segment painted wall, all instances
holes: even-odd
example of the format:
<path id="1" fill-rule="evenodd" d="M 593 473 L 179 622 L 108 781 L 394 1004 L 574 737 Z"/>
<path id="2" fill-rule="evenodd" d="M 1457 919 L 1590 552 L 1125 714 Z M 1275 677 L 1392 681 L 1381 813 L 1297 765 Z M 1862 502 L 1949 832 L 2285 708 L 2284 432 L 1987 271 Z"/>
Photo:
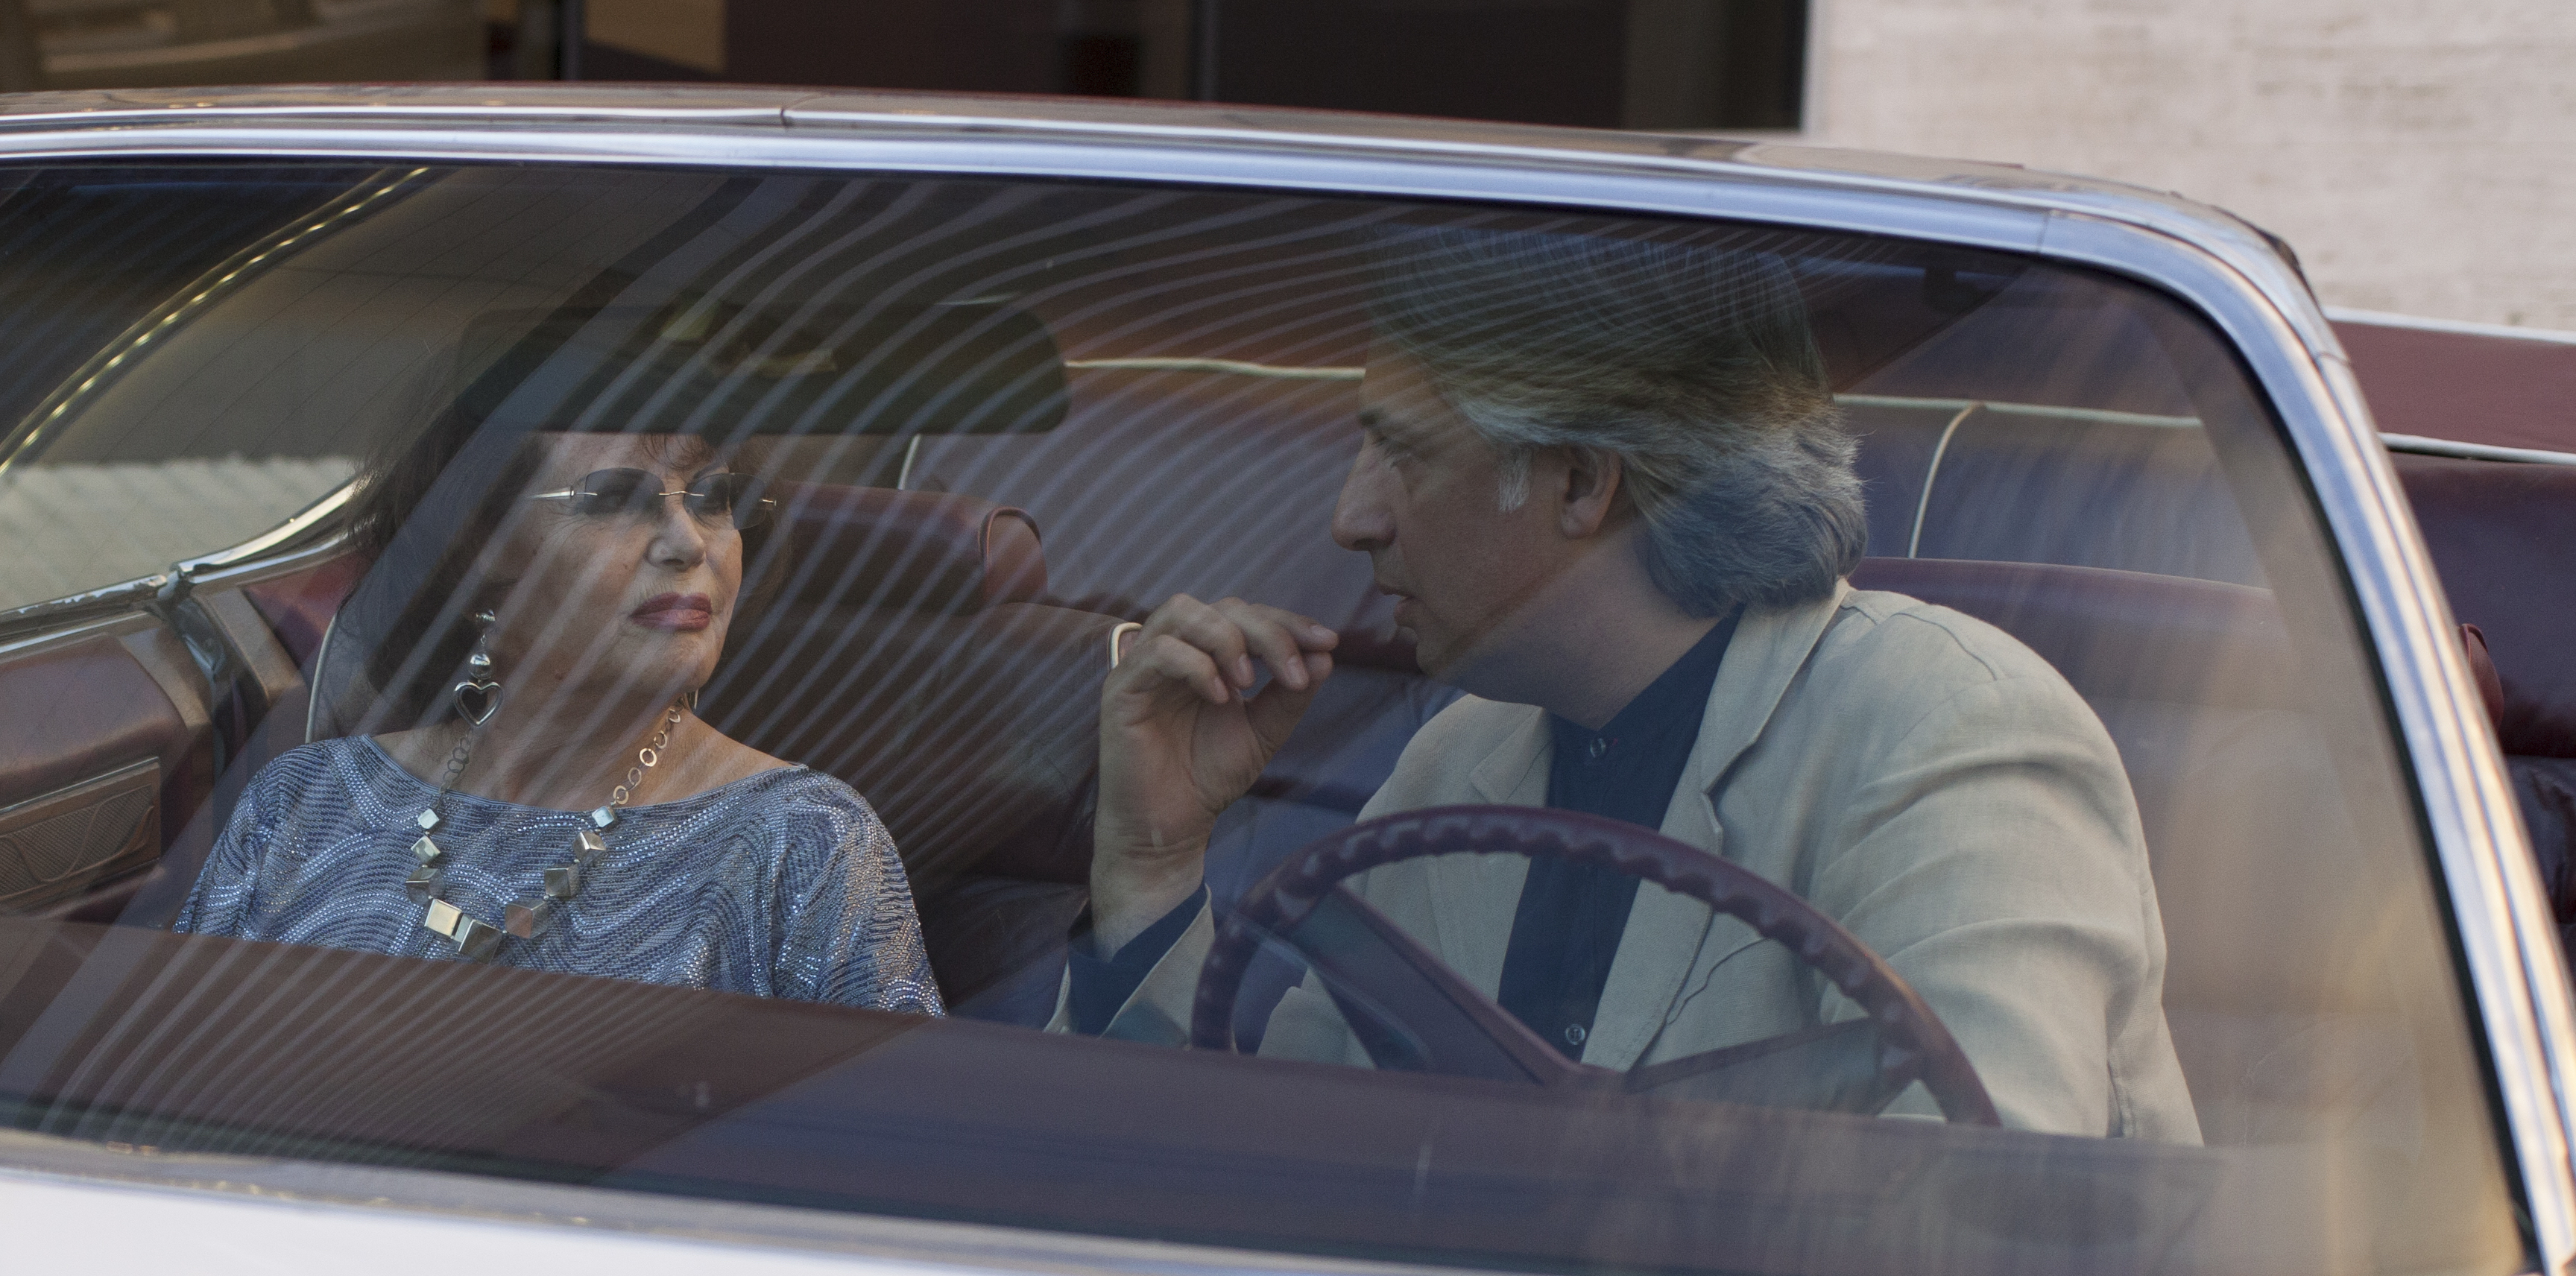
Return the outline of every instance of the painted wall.
<path id="1" fill-rule="evenodd" d="M 2327 305 L 2576 331 L 2576 0 L 1817 0 L 1805 138 L 1816 142 L 1990 160 L 2111 177 L 2220 204 L 2290 240 Z"/>

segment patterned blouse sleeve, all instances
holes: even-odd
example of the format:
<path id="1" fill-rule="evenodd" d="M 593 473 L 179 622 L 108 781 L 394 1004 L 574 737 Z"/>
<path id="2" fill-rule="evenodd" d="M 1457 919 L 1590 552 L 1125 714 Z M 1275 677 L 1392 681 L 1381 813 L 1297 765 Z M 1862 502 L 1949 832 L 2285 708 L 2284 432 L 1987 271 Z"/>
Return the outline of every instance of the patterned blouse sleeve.
<path id="1" fill-rule="evenodd" d="M 171 928 L 175 932 L 220 935 L 238 935 L 257 888 L 257 870 L 276 834 L 275 815 L 282 805 L 274 790 L 287 769 L 277 765 L 287 760 L 282 757 L 267 765 L 243 792 Z"/>
<path id="2" fill-rule="evenodd" d="M 780 900 L 781 928 L 773 985 L 778 996 L 937 1016 L 945 1011 L 928 959 L 908 881 L 889 832 L 861 797 L 838 782 L 817 777 L 791 822 Z"/>

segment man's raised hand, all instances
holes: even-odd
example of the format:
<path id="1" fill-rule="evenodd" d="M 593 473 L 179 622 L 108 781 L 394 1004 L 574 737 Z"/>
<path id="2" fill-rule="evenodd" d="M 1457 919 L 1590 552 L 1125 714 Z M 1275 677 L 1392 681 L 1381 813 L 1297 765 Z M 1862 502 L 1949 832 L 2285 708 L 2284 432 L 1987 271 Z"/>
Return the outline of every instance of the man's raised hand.
<path id="1" fill-rule="evenodd" d="M 1177 594 L 1152 613 L 1141 631 L 1128 636 L 1123 656 L 1104 686 L 1101 722 L 1100 797 L 1092 872 L 1093 943 L 1101 954 L 1113 952 L 1188 896 L 1200 883 L 1209 836 L 1219 813 L 1246 792 L 1286 739 L 1331 671 L 1335 632 L 1299 614 L 1230 598 L 1210 603 Z M 1265 666 L 1273 677 L 1258 695 L 1248 695 Z"/>

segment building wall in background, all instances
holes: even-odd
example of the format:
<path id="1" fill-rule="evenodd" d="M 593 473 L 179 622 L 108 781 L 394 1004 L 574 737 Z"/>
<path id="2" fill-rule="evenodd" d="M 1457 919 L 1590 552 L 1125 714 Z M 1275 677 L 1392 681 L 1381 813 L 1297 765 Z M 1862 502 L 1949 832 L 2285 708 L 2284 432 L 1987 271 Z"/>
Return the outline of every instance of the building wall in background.
<path id="1" fill-rule="evenodd" d="M 2291 241 L 2326 304 L 2474 321 L 2576 330 L 2576 0 L 1815 0 L 1807 141 L 2007 162 L 2122 179 L 2222 205 Z"/>

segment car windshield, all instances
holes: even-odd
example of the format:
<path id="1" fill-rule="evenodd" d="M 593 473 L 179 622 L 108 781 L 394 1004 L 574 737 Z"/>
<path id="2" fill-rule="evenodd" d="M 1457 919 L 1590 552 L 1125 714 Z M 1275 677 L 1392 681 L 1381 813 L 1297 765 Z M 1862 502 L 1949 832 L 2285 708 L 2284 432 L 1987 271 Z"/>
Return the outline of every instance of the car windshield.
<path id="1" fill-rule="evenodd" d="M 1994 251 L 1722 220 L 1062 180 L 605 167 L 228 163 L 18 166 L 0 184 L 0 521 L 20 550 L 0 572 L 0 702 L 16 722 L 0 773 L 0 1110 L 20 1129 L 117 1148 L 346 1162 L 1283 1252 L 1533 1271 L 2521 1271 L 2530 1251 L 2415 798 L 2344 574 L 2273 410 L 2214 326 L 2144 283 Z"/>

